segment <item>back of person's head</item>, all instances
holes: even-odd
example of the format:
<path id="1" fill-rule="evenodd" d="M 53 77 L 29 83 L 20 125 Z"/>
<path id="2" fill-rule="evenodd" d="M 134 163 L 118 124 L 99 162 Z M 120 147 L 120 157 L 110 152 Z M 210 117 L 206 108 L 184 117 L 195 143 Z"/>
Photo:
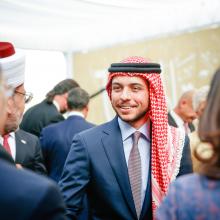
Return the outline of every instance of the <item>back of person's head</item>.
<path id="1" fill-rule="evenodd" d="M 186 101 L 192 102 L 192 98 L 195 91 L 196 90 L 187 90 L 189 91 L 185 91 L 184 94 L 183 92 L 179 99 L 178 103 L 179 103 L 183 100 L 188 100 Z"/>
<path id="2" fill-rule="evenodd" d="M 56 95 L 61 95 L 66 93 L 72 89 L 73 88 L 79 87 L 79 85 L 75 80 L 71 79 L 66 79 L 59 82 L 59 83 L 55 85 L 53 89 L 47 93 L 46 98 L 46 99 L 48 103 L 52 103 L 53 100 Z"/>
<path id="3" fill-rule="evenodd" d="M 179 99 L 177 106 L 174 109 L 175 112 L 181 117 L 183 121 L 187 123 L 191 123 L 195 118 L 196 120 L 196 113 L 193 108 L 193 103 L 192 99 L 193 95 L 195 92 L 195 90 L 189 90 L 185 92 L 184 92 Z"/>
<path id="4" fill-rule="evenodd" d="M 83 89 L 79 87 L 72 89 L 68 92 L 67 105 L 69 110 L 77 110 L 81 111 L 82 110 L 86 107 L 88 106 L 89 100 L 89 94 Z"/>
<path id="5" fill-rule="evenodd" d="M 194 91 L 196 92 L 194 93 L 192 99 L 194 112 L 195 111 L 199 117 L 201 116 L 204 110 L 207 98 L 207 95 L 209 91 L 209 86 L 205 85 L 207 86 L 204 86 Z"/>
<path id="6" fill-rule="evenodd" d="M 220 178 L 220 69 L 218 69 L 215 73 L 213 77 L 207 99 L 207 101 L 205 109 L 201 117 L 199 124 L 199 136 L 201 141 L 204 142 L 209 143 L 211 148 L 213 152 L 211 157 L 207 159 L 208 158 L 203 158 L 198 155 L 195 156 L 204 163 L 203 168 L 201 171 L 202 172 L 209 176 L 217 178 Z"/>

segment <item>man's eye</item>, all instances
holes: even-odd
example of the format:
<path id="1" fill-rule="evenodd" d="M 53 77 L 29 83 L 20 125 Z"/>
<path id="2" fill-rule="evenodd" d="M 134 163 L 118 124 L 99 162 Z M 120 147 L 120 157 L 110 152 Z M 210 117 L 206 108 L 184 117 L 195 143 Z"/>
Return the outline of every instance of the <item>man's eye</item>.
<path id="1" fill-rule="evenodd" d="M 133 87 L 133 91 L 137 91 L 141 89 L 138 87 Z"/>
<path id="2" fill-rule="evenodd" d="M 117 91 L 118 91 L 122 88 L 118 87 L 113 87 L 112 90 Z"/>

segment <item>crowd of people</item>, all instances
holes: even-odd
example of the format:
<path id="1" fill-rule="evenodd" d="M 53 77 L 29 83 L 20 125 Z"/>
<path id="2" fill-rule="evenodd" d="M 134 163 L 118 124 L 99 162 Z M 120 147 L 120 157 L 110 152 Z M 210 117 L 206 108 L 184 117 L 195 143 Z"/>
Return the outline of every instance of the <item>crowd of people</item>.
<path id="1" fill-rule="evenodd" d="M 129 57 L 118 63 L 112 63 L 108 69 L 109 74 L 106 88 L 112 107 L 117 115 L 112 120 L 100 125 L 96 125 L 86 120 L 89 109 L 90 96 L 74 79 L 66 79 L 58 83 L 52 90 L 47 93 L 45 100 L 24 112 L 25 103 L 30 102 L 34 95 L 25 91 L 25 54 L 8 42 L 0 42 L 0 180 L 0 215 L 2 219 L 12 220 L 40 220 L 77 219 L 84 220 L 88 219 L 105 220 L 188 219 L 220 219 L 220 107 L 220 69 L 215 72 L 210 86 L 184 92 L 172 110 L 168 111 L 165 94 L 161 78 L 161 69 L 160 64 L 150 62 L 142 57 Z M 65 112 L 67 117 L 62 116 Z"/>

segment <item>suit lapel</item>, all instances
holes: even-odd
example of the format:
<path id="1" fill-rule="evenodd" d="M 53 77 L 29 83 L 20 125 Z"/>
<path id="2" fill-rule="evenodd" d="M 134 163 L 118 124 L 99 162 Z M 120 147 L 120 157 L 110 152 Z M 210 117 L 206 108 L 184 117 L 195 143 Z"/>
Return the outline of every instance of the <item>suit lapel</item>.
<path id="1" fill-rule="evenodd" d="M 23 161 L 25 157 L 24 158 L 24 153 L 23 149 L 26 149 L 26 147 L 25 147 L 27 143 L 26 140 L 24 140 L 19 131 L 19 130 L 15 132 L 15 136 L 16 150 L 16 154 L 15 161 L 20 163 L 23 162 Z"/>
<path id="2" fill-rule="evenodd" d="M 125 200 L 129 207 L 135 219 L 137 218 L 131 190 L 129 179 L 127 166 L 123 148 L 122 138 L 117 119 L 117 116 L 113 121 L 108 124 L 109 126 L 103 131 L 106 135 L 102 139 L 103 144 L 105 152 L 115 175 L 123 195 Z"/>
<path id="3" fill-rule="evenodd" d="M 168 124 L 174 127 L 178 127 L 178 126 L 175 121 L 171 114 L 170 113 L 169 111 L 168 116 Z"/>

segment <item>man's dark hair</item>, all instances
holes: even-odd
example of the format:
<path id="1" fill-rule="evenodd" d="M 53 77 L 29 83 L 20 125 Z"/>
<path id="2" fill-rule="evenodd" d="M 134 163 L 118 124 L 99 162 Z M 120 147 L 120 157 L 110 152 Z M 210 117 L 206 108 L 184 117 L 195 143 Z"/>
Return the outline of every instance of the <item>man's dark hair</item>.
<path id="1" fill-rule="evenodd" d="M 215 73 L 211 83 L 210 88 L 207 99 L 207 104 L 199 122 L 199 127 L 198 131 L 200 139 L 203 142 L 207 142 L 211 144 L 212 145 L 213 155 L 211 158 L 206 159 L 201 157 L 197 154 L 195 155 L 200 161 L 204 162 L 202 167 L 201 168 L 200 172 L 210 177 L 220 179 L 220 103 L 220 69 L 218 69 Z"/>
<path id="2" fill-rule="evenodd" d="M 72 110 L 81 110 L 87 106 L 89 102 L 89 94 L 83 89 L 79 87 L 72 89 L 68 92 L 67 104 L 69 109 Z"/>
<path id="3" fill-rule="evenodd" d="M 66 93 L 73 88 L 79 87 L 79 85 L 75 80 L 71 79 L 66 79 L 59 82 L 59 83 L 55 85 L 55 86 L 52 90 L 47 93 L 46 98 L 46 99 L 48 103 L 52 103 L 53 100 L 55 95 L 61 95 Z"/>

